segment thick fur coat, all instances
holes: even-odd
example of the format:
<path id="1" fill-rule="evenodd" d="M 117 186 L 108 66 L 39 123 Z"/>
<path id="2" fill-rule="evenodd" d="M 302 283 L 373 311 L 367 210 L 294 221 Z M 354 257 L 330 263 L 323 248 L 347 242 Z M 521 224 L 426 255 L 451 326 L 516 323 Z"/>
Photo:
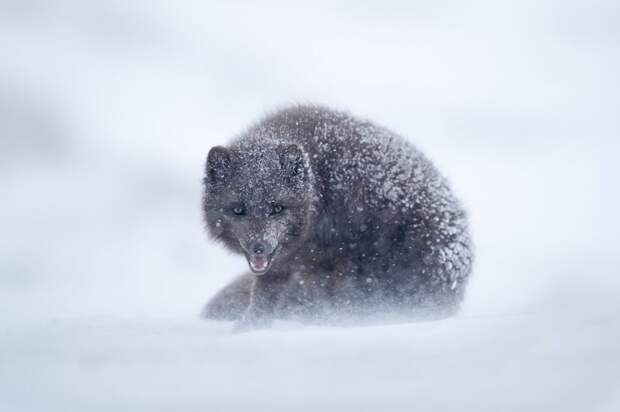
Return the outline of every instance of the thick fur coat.
<path id="1" fill-rule="evenodd" d="M 247 258 L 252 273 L 239 277 L 216 295 L 206 306 L 203 314 L 209 318 L 236 320 L 239 328 L 265 327 L 275 318 L 336 322 L 379 318 L 388 315 L 410 318 L 450 314 L 459 308 L 471 270 L 473 254 L 466 215 L 444 178 L 426 157 L 406 140 L 387 129 L 338 111 L 308 105 L 291 107 L 271 114 L 239 135 L 228 147 L 214 147 L 209 153 L 206 166 L 203 209 L 208 231 L 218 241 Z"/>

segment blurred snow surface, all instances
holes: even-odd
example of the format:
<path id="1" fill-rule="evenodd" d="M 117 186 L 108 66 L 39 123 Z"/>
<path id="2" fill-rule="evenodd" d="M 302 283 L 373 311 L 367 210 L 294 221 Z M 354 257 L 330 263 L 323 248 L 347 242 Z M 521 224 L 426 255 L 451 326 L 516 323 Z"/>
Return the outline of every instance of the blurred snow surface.
<path id="1" fill-rule="evenodd" d="M 620 411 L 620 318 L 619 173 L 620 11 L 617 1 L 427 2 L 314 2 L 301 6 L 292 2 L 0 1 L 0 411 L 363 411 L 462 410 L 483 411 Z M 207 298 L 245 268 L 245 262 L 206 240 L 200 213 L 202 165 L 209 147 L 227 140 L 269 110 L 291 102 L 318 102 L 372 119 L 410 138 L 443 170 L 470 211 L 477 250 L 476 268 L 461 315 L 445 321 L 352 328 L 312 327 L 281 323 L 273 330 L 231 335 L 229 324 L 203 321 L 196 316 Z"/>

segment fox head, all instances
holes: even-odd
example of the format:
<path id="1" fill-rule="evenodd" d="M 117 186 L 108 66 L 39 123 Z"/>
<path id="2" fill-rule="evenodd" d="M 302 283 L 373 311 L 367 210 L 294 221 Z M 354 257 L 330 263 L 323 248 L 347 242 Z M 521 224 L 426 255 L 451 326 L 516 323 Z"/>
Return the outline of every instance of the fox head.
<path id="1" fill-rule="evenodd" d="M 205 189 L 203 204 L 204 215 L 209 233 L 234 251 L 244 254 L 253 273 L 263 274 L 284 261 L 301 245 L 309 227 L 312 210 L 312 192 L 310 168 L 301 148 L 296 145 L 258 145 L 254 147 L 228 148 L 218 146 L 211 148 L 207 158 L 204 182 Z"/>

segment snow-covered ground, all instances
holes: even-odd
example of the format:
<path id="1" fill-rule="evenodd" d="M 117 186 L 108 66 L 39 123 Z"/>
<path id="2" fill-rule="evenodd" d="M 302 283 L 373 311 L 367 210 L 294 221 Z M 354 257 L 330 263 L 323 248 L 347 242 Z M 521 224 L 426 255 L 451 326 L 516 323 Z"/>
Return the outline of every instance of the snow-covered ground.
<path id="1" fill-rule="evenodd" d="M 292 2 L 0 1 L 0 411 L 78 411 L 358 410 L 620 411 L 620 196 L 618 190 L 620 139 L 620 8 L 617 1 L 542 1 L 314 2 L 301 6 Z M 279 323 L 274 330 L 232 335 L 230 325 L 203 321 L 196 317 L 207 298 L 247 265 L 206 240 L 199 209 L 203 163 L 209 147 L 225 141 L 267 110 L 298 100 L 319 102 L 373 119 L 409 137 L 439 165 L 471 212 L 478 261 L 461 315 L 437 322 L 351 328 L 323 328 Z"/>

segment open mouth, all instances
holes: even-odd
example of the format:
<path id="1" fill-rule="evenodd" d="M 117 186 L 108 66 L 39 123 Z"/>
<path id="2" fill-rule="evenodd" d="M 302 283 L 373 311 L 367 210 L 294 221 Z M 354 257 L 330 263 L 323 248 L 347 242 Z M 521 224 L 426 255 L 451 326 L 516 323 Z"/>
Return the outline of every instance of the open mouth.
<path id="1" fill-rule="evenodd" d="M 262 255 L 251 255 L 247 257 L 248 262 L 251 270 L 256 274 L 264 274 L 268 269 L 270 265 L 270 257 L 260 254 Z"/>

